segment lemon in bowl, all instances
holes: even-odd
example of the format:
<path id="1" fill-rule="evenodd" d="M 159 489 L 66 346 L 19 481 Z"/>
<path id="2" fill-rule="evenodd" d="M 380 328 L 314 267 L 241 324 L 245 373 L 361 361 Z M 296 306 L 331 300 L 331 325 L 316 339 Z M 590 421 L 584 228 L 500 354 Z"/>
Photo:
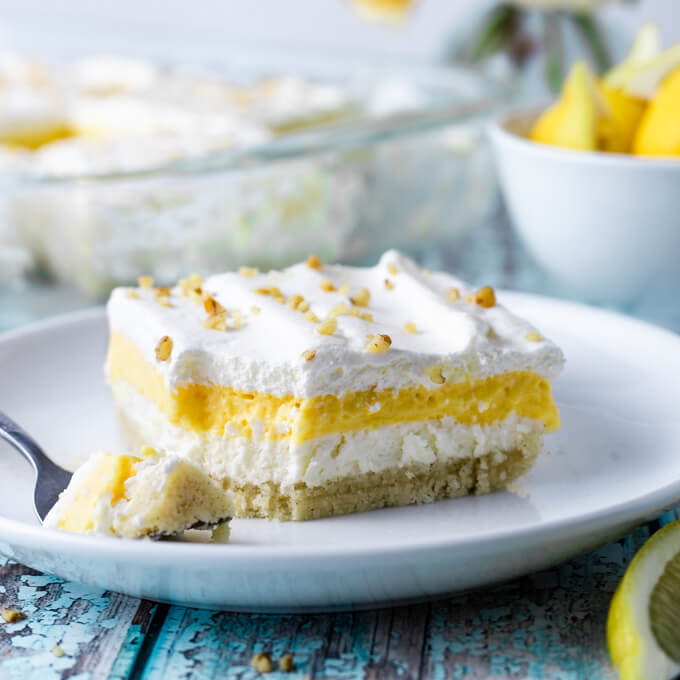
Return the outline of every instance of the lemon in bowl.
<path id="1" fill-rule="evenodd" d="M 677 263 L 680 253 L 680 150 L 680 51 L 675 48 L 656 56 L 636 54 L 635 44 L 628 58 L 603 79 L 597 79 L 582 61 L 573 65 L 559 98 L 552 105 L 512 112 L 495 120 L 489 129 L 506 204 L 517 231 L 538 262 L 580 297 L 600 302 L 629 303 L 658 288 L 680 285 Z"/>

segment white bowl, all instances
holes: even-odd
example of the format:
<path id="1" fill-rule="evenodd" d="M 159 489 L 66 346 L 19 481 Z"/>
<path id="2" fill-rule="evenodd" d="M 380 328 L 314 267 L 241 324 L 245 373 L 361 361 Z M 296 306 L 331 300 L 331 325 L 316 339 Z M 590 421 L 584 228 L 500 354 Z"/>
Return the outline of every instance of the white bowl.
<path id="1" fill-rule="evenodd" d="M 637 157 L 630 155 L 570 150 L 531 142 L 526 136 L 538 114 L 537 110 L 505 114 L 490 125 L 490 133 L 502 187 L 512 221 L 529 250 L 547 270 L 581 296 L 598 301 L 621 303 L 637 300 L 661 281 L 672 281 L 676 287 L 680 286 L 680 160 Z"/>

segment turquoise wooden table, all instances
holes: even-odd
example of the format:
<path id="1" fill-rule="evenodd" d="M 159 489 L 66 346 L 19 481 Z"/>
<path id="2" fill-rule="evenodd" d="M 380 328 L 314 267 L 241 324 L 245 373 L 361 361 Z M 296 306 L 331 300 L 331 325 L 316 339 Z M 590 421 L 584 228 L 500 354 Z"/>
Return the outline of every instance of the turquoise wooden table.
<path id="1" fill-rule="evenodd" d="M 680 516 L 678 508 L 620 540 L 547 571 L 533 574 L 509 583 L 439 601 L 376 611 L 306 615 L 253 615 L 190 609 L 145 601 L 78 584 L 63 581 L 0 558 L 0 608 L 17 608 L 25 618 L 9 623 L 0 619 L 0 680 L 102 679 L 254 678 L 260 675 L 250 664 L 256 654 L 270 655 L 274 669 L 271 678 L 447 678 L 553 678 L 557 680 L 602 680 L 616 677 L 606 652 L 605 623 L 610 598 L 632 556 L 654 530 Z M 502 218 L 474 232 L 435 262 L 471 280 L 503 287 L 561 295 L 567 294 L 545 278 L 515 241 Z M 16 325 L 45 314 L 78 306 L 82 301 L 55 291 L 39 295 L 31 288 L 12 294 L 13 306 L 0 306 L 0 327 Z M 653 296 L 651 300 L 627 311 L 680 332 L 680 304 Z M 292 671 L 277 670 L 279 658 L 292 654 Z"/>

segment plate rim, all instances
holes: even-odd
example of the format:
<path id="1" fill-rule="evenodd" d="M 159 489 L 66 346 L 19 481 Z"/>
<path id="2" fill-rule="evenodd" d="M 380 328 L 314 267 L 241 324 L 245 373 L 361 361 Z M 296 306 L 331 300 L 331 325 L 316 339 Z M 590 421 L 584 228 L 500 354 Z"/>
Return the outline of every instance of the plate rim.
<path id="1" fill-rule="evenodd" d="M 109 557 L 119 561 L 143 559 L 146 564 L 165 563 L 171 558 L 175 567 L 200 561 L 225 563 L 225 556 L 230 555 L 230 567 L 274 557 L 278 562 L 298 563 L 301 558 L 312 558 L 320 568 L 325 563 L 337 564 L 338 559 L 402 559 L 416 553 L 420 556 L 451 550 L 475 551 L 488 544 L 500 541 L 523 543 L 569 532 L 574 536 L 589 534 L 619 525 L 630 525 L 647 520 L 680 502 L 680 479 L 640 496 L 579 515 L 499 530 L 488 530 L 478 536 L 413 539 L 403 542 L 393 540 L 378 547 L 367 545 L 327 544 L 320 546 L 298 545 L 272 546 L 228 544 L 223 545 L 179 542 L 155 542 L 152 550 L 147 549 L 150 542 L 127 539 L 112 540 L 106 537 L 71 534 L 0 516 L 0 541 L 11 544 L 76 555 L 91 554 L 95 549 L 101 558 Z M 501 300 L 554 305 L 582 314 L 589 314 L 654 335 L 666 342 L 675 343 L 680 356 L 680 335 L 651 323 L 618 312 L 581 303 L 537 294 L 499 290 L 498 295 Z M 56 328 L 101 320 L 105 315 L 105 307 L 101 305 L 54 316 L 0 333 L 0 347 L 23 337 L 42 333 Z"/>

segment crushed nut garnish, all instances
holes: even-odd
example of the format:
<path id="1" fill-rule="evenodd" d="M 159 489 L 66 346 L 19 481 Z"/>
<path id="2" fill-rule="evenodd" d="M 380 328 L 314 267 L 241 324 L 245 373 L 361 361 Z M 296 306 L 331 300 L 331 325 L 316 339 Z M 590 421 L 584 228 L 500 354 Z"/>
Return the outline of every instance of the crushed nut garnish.
<path id="1" fill-rule="evenodd" d="M 375 337 L 374 334 L 368 333 L 367 335 L 366 333 L 366 337 L 368 340 L 372 340 Z"/>
<path id="2" fill-rule="evenodd" d="M 3 608 L 1 614 L 3 620 L 8 623 L 14 623 L 22 620 L 28 617 L 24 612 L 19 610 L 10 608 Z"/>
<path id="3" fill-rule="evenodd" d="M 335 318 L 331 318 L 325 320 L 316 327 L 316 331 L 320 334 L 325 335 L 332 335 L 337 329 L 337 321 Z"/>
<path id="4" fill-rule="evenodd" d="M 316 350 L 304 350 L 301 355 L 306 361 L 310 361 L 314 359 L 316 355 Z"/>
<path id="5" fill-rule="evenodd" d="M 373 322 L 374 320 L 373 316 L 371 313 L 365 312 L 361 312 L 358 317 L 365 321 L 369 322 Z"/>
<path id="6" fill-rule="evenodd" d="M 323 266 L 323 264 L 318 256 L 314 254 L 309 255 L 306 261 L 307 266 L 313 269 L 321 269 Z"/>
<path id="7" fill-rule="evenodd" d="M 213 543 L 228 543 L 230 538 L 231 532 L 230 522 L 226 521 L 218 525 L 212 529 L 211 535 L 211 539 Z"/>
<path id="8" fill-rule="evenodd" d="M 539 342 L 543 339 L 542 338 L 539 332 L 535 330 L 532 330 L 525 335 L 525 339 L 532 342 Z"/>
<path id="9" fill-rule="evenodd" d="M 57 644 L 53 647 L 51 651 L 54 656 L 57 657 L 61 658 L 61 657 L 65 656 L 65 652 L 61 646 Z"/>
<path id="10" fill-rule="evenodd" d="M 206 313 L 212 316 L 224 313 L 226 310 L 212 295 L 206 294 L 203 299 L 203 303 Z"/>
<path id="11" fill-rule="evenodd" d="M 233 309 L 232 312 L 232 323 L 233 327 L 237 329 L 242 327 L 244 325 L 245 321 L 243 314 L 240 309 Z"/>
<path id="12" fill-rule="evenodd" d="M 138 293 L 135 289 L 129 289 L 127 292 L 126 296 L 129 298 L 133 299 L 137 299 L 140 297 Z"/>
<path id="13" fill-rule="evenodd" d="M 186 296 L 189 295 L 190 291 L 198 291 L 199 295 L 201 293 L 202 277 L 196 273 L 192 273 L 189 277 L 180 279 L 177 285 L 180 287 L 182 294 Z"/>
<path id="14" fill-rule="evenodd" d="M 247 278 L 253 278 L 260 271 L 256 268 L 244 266 L 239 268 L 239 274 Z"/>
<path id="15" fill-rule="evenodd" d="M 342 296 L 346 296 L 349 294 L 350 290 L 351 289 L 349 284 L 345 283 L 338 289 L 338 293 Z"/>
<path id="16" fill-rule="evenodd" d="M 389 335 L 385 334 L 376 334 L 370 341 L 366 347 L 366 350 L 371 353 L 383 353 L 387 351 L 391 345 L 392 341 Z"/>
<path id="17" fill-rule="evenodd" d="M 144 445 L 141 449 L 140 453 L 142 457 L 148 457 L 153 456 L 157 454 L 157 450 L 149 445 Z"/>
<path id="18" fill-rule="evenodd" d="M 202 326 L 207 329 L 221 331 L 226 331 L 226 312 L 210 316 L 202 322 Z"/>
<path id="19" fill-rule="evenodd" d="M 474 292 L 473 301 L 478 305 L 485 308 L 489 308 L 494 306 L 496 302 L 494 289 L 489 286 L 485 286 Z"/>
<path id="20" fill-rule="evenodd" d="M 305 313 L 303 318 L 307 321 L 317 323 L 319 320 L 315 313 L 311 311 L 309 311 Z"/>
<path id="21" fill-rule="evenodd" d="M 171 295 L 171 291 L 169 287 L 156 287 L 154 291 L 156 296 L 159 297 L 167 297 Z"/>
<path id="22" fill-rule="evenodd" d="M 445 294 L 447 301 L 451 302 L 455 302 L 459 300 L 461 296 L 458 288 L 448 288 Z"/>
<path id="23" fill-rule="evenodd" d="M 405 324 L 404 329 L 407 333 L 412 334 L 418 333 L 417 332 L 417 331 L 415 323 L 408 320 Z"/>
<path id="24" fill-rule="evenodd" d="M 366 288 L 359 288 L 355 295 L 350 298 L 350 300 L 354 305 L 364 307 L 368 306 L 370 299 L 370 291 Z"/>
<path id="25" fill-rule="evenodd" d="M 140 276 L 138 279 L 138 286 L 144 288 L 151 288 L 153 285 L 153 279 L 152 277 L 147 275 L 148 276 Z"/>
<path id="26" fill-rule="evenodd" d="M 163 336 L 158 343 L 155 349 L 155 355 L 157 360 L 162 361 L 167 361 L 170 357 L 172 350 L 173 346 L 173 342 L 169 336 Z"/>
<path id="27" fill-rule="evenodd" d="M 328 314 L 327 318 L 331 319 L 341 315 L 345 315 L 349 314 L 350 310 L 344 302 L 340 302 L 331 309 Z"/>
<path id="28" fill-rule="evenodd" d="M 253 656 L 251 660 L 251 667 L 260 673 L 268 673 L 272 672 L 273 668 L 272 662 L 270 654 L 266 653 L 258 653 Z"/>
<path id="29" fill-rule="evenodd" d="M 279 670 L 283 672 L 290 672 L 294 670 L 293 654 L 289 653 L 286 653 L 279 658 L 278 663 Z"/>
<path id="30" fill-rule="evenodd" d="M 256 288 L 253 292 L 257 294 L 267 296 L 271 296 L 277 298 L 282 298 L 286 301 L 278 287 L 272 286 L 264 286 L 262 287 Z"/>
<path id="31" fill-rule="evenodd" d="M 386 266 L 390 274 L 395 275 L 399 274 L 399 270 L 397 267 L 394 263 L 390 263 Z"/>
<path id="32" fill-rule="evenodd" d="M 320 289 L 326 292 L 331 292 L 335 291 L 335 287 L 331 281 L 327 279 L 323 279 L 320 284 Z"/>
<path id="33" fill-rule="evenodd" d="M 291 309 L 296 310 L 298 309 L 300 304 L 304 302 L 304 297 L 298 294 L 296 294 L 289 297 L 286 302 L 286 306 Z"/>
<path id="34" fill-rule="evenodd" d="M 426 373 L 432 382 L 438 384 L 442 384 L 446 382 L 445 378 L 442 374 L 440 366 L 431 366 L 426 368 Z"/>
<path id="35" fill-rule="evenodd" d="M 389 279 L 385 279 L 384 282 L 385 288 L 388 290 L 393 290 L 395 286 L 393 282 Z"/>
<path id="36" fill-rule="evenodd" d="M 297 305 L 297 310 L 303 313 L 309 311 L 310 307 L 310 306 L 309 302 L 305 301 L 302 302 Z"/>
<path id="37" fill-rule="evenodd" d="M 191 301 L 197 304 L 203 304 L 203 297 L 202 290 L 200 287 L 195 289 L 190 289 L 187 294 Z"/>
<path id="38" fill-rule="evenodd" d="M 159 305 L 167 307 L 173 307 L 169 296 L 165 295 L 160 295 L 156 296 L 156 301 Z"/>
<path id="39" fill-rule="evenodd" d="M 251 312 L 256 315 L 260 313 L 261 309 L 259 306 L 251 306 Z"/>

